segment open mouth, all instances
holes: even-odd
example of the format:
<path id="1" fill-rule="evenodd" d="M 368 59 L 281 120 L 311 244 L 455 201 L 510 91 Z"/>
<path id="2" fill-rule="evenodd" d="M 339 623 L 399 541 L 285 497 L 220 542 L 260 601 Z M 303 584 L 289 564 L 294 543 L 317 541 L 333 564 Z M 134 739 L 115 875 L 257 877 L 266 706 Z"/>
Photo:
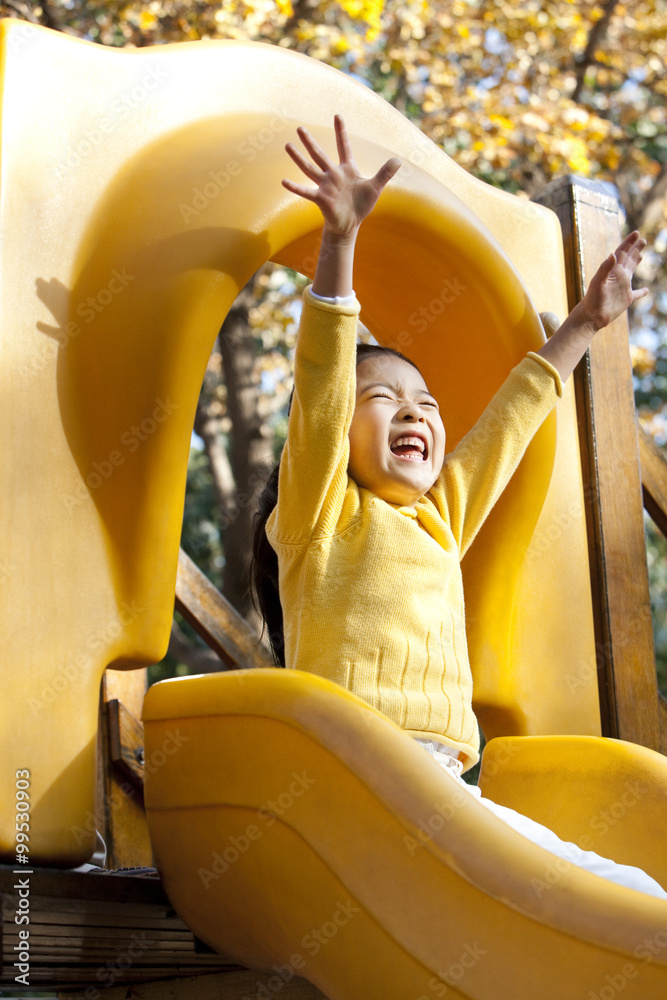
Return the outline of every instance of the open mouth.
<path id="1" fill-rule="evenodd" d="M 401 435 L 394 440 L 390 445 L 390 449 L 393 454 L 402 459 L 413 461 L 426 461 L 428 457 L 428 447 L 426 441 L 421 437 L 414 435 Z"/>

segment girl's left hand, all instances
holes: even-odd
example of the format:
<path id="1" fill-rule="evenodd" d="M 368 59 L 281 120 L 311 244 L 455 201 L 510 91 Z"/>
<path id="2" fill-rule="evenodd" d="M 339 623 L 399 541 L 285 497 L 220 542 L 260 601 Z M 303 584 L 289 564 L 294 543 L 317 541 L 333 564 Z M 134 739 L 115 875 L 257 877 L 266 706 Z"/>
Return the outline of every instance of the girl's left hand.
<path id="1" fill-rule="evenodd" d="M 591 280 L 585 295 L 577 308 L 596 331 L 602 329 L 624 312 L 632 303 L 648 294 L 648 288 L 632 289 L 632 278 L 635 270 L 642 258 L 642 253 L 647 243 L 636 230 L 625 238 L 618 247 L 602 264 Z"/>

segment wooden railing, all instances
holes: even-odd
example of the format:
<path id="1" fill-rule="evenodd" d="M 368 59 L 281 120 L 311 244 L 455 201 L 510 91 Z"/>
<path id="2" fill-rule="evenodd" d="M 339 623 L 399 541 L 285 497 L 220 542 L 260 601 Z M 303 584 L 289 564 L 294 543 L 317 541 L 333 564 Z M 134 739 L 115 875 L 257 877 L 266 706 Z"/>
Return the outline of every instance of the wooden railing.
<path id="1" fill-rule="evenodd" d="M 662 534 L 667 538 L 667 458 L 637 420 L 638 444 L 644 507 Z M 667 699 L 658 691 L 661 733 L 661 751 L 667 755 Z"/>
<path id="2" fill-rule="evenodd" d="M 275 665 L 268 650 L 246 621 L 213 585 L 185 552 L 181 549 L 179 555 L 175 607 L 228 668 L 245 668 Z"/>

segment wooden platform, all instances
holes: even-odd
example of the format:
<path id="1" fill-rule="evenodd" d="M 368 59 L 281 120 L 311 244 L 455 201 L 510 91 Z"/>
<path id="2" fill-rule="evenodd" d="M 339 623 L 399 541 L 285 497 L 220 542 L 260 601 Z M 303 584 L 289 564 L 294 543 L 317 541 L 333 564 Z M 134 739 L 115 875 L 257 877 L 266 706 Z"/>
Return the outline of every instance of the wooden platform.
<path id="1" fill-rule="evenodd" d="M 188 999 L 247 1000 L 271 995 L 280 984 L 281 1000 L 327 1000 L 317 989 L 295 976 L 278 981 L 276 972 L 258 973 L 242 968 L 226 957 L 212 952 L 195 937 L 171 907 L 157 876 L 125 873 L 102 874 L 94 871 L 83 873 L 34 867 L 21 870 L 0 864 L 0 987 L 13 987 L 19 995 L 26 988 L 57 991 L 61 1000 L 140 998 L 144 1000 Z M 27 983 L 16 981 L 20 929 L 29 931 L 29 971 Z M 16 923 L 27 914 L 30 922 Z"/>
<path id="2" fill-rule="evenodd" d="M 158 878 L 117 874 L 81 873 L 35 868 L 16 874 L 16 868 L 0 865 L 1 945 L 0 985 L 18 986 L 15 980 L 18 971 L 15 966 L 20 928 L 29 930 L 29 983 L 32 988 L 66 989 L 94 984 L 102 989 L 113 985 L 141 982 L 239 968 L 232 961 L 212 952 L 199 942 L 170 906 Z M 29 910 L 23 909 L 17 889 L 21 884 L 29 890 Z M 27 912 L 30 923 L 16 923 L 17 911 L 20 919 Z"/>

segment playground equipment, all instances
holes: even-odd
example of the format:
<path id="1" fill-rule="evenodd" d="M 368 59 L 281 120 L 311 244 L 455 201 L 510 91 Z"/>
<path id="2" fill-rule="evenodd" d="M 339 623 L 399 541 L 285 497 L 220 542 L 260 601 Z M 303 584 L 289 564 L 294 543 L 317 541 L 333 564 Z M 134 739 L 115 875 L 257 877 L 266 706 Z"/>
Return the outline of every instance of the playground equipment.
<path id="1" fill-rule="evenodd" d="M 441 401 L 450 447 L 469 429 L 513 364 L 544 340 L 538 312 L 567 313 L 569 298 L 557 215 L 473 180 L 387 104 L 340 73 L 277 47 L 236 43 L 188 44 L 133 52 L 113 51 L 8 20 L 2 31 L 2 437 L 11 478 L 1 512 L 7 621 L 11 623 L 3 666 L 1 852 L 8 863 L 16 857 L 15 803 L 17 771 L 30 772 L 30 863 L 66 869 L 86 861 L 94 847 L 98 690 L 105 669 L 126 670 L 159 660 L 166 649 L 173 609 L 186 465 L 197 397 L 212 342 L 237 292 L 269 258 L 312 275 L 318 236 L 318 213 L 280 188 L 290 166 L 282 147 L 301 123 L 330 147 L 333 112 L 343 110 L 361 170 L 369 172 L 394 153 L 405 164 L 360 233 L 355 284 L 369 330 L 439 372 L 431 387 Z M 447 775 L 417 767 L 419 749 L 381 717 L 343 692 L 307 676 L 261 671 L 172 681 L 151 690 L 145 708 L 147 760 L 162 760 L 145 775 L 149 825 L 158 867 L 171 900 L 202 941 L 253 967 L 285 967 L 317 984 L 332 999 L 430 995 L 436 987 L 462 997 L 580 997 L 622 974 L 628 997 L 659 997 L 667 984 L 667 948 L 639 955 L 667 926 L 667 906 L 573 870 L 540 895 L 535 888 L 550 859 L 472 803 L 410 857 L 400 837 L 417 835 L 438 802 L 453 807 L 456 791 Z M 602 745 L 609 750 L 610 775 L 599 810 L 623 794 L 614 777 L 626 772 L 648 789 L 607 842 L 650 869 L 664 812 L 665 773 L 643 568 L 636 566 L 641 521 L 636 436 L 621 324 L 615 325 L 579 383 L 595 403 L 578 403 L 584 427 L 583 479 L 573 386 L 538 434 L 464 564 L 477 711 L 487 738 L 524 737 L 529 742 L 492 741 L 483 784 L 527 812 L 545 810 L 541 759 L 565 775 L 580 773 Z M 578 256 L 580 276 L 612 246 L 619 223 L 599 192 L 571 185 L 546 194 L 566 222 L 570 196 L 579 220 L 594 214 L 600 228 Z M 296 796 L 294 808 L 251 838 L 252 816 L 306 768 L 319 792 Z M 604 405 L 613 407 L 618 453 L 627 465 L 621 484 L 610 475 L 612 449 L 605 444 Z M 458 985 L 445 975 L 483 932 L 485 953 Z M 298 966 L 304 935 L 330 922 L 341 930 Z M 585 832 L 596 812 L 572 818 L 562 792 L 549 822 Z M 223 854 L 231 837 L 251 845 L 231 866 Z M 132 727 L 128 706 L 116 705 L 119 732 Z M 529 740 L 557 735 L 542 759 Z M 592 411 L 597 417 L 594 453 L 587 451 Z M 131 824 L 145 838 L 135 797 Z M 164 748 L 174 727 L 186 740 Z M 209 869 L 217 852 L 230 871 Z M 131 776 L 140 769 L 118 752 Z M 617 363 L 626 381 L 608 378 Z M 625 742 L 599 744 L 602 733 Z"/>

